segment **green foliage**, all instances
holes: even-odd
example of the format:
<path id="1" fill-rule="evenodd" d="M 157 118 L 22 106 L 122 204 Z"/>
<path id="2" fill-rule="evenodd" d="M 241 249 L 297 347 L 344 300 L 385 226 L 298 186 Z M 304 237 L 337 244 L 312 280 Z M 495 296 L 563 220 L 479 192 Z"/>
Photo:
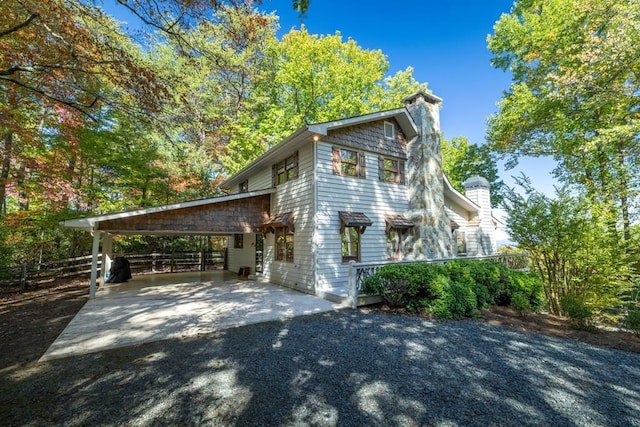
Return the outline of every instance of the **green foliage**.
<path id="1" fill-rule="evenodd" d="M 640 77 L 637 45 L 640 41 L 640 2 L 624 0 L 589 1 L 577 0 L 550 0 L 540 1 L 520 0 L 515 2 L 511 14 L 503 14 L 494 27 L 494 34 L 488 38 L 488 46 L 494 56 L 492 62 L 494 66 L 511 72 L 514 81 L 500 103 L 498 113 L 490 118 L 487 138 L 495 150 L 510 158 L 508 164 L 516 164 L 519 156 L 550 156 L 559 163 L 555 171 L 556 177 L 564 183 L 573 185 L 593 203 L 599 205 L 599 213 L 608 217 L 610 231 L 617 227 L 623 228 L 623 237 L 628 243 L 632 214 L 638 211 L 639 182 L 636 178 L 640 165 L 637 149 L 640 123 L 637 113 L 640 103 Z"/>
<path id="2" fill-rule="evenodd" d="M 635 335 L 640 337 L 640 311 L 639 307 L 634 309 L 630 309 L 627 313 L 623 321 L 623 326 L 628 330 L 632 331 Z"/>
<path id="3" fill-rule="evenodd" d="M 469 178 L 476 175 L 482 176 L 490 182 L 491 203 L 494 208 L 501 204 L 503 196 L 502 193 L 504 185 L 503 181 L 499 179 L 499 175 L 495 160 L 493 155 L 487 146 L 479 146 L 472 144 L 464 137 L 455 137 L 450 140 L 443 138 L 441 142 L 442 156 L 442 165 L 444 173 L 451 183 L 454 188 L 464 194 L 464 181 Z"/>
<path id="4" fill-rule="evenodd" d="M 515 292 L 511 297 L 511 307 L 513 308 L 521 315 L 526 312 L 531 310 L 531 306 L 529 302 L 529 298 L 522 292 Z"/>
<path id="5" fill-rule="evenodd" d="M 550 311 L 554 314 L 562 314 L 561 297 L 568 294 L 589 296 L 591 305 L 597 310 L 608 306 L 617 305 L 616 298 L 629 284 L 629 276 L 630 272 L 628 258 L 617 244 L 615 237 L 607 231 L 607 215 L 599 213 L 588 201 L 572 196 L 565 192 L 559 191 L 556 199 L 552 199 L 534 190 L 526 177 L 519 180 L 525 194 L 513 191 L 507 192 L 505 207 L 507 214 L 507 223 L 511 237 L 521 249 L 529 252 L 533 264 L 543 279 L 543 289 Z"/>
<path id="6" fill-rule="evenodd" d="M 583 330 L 593 330 L 595 327 L 593 310 L 589 307 L 587 298 L 583 295 L 566 294 L 560 298 L 560 305 L 563 311 L 569 318 L 570 326 L 576 329 Z"/>
<path id="7" fill-rule="evenodd" d="M 445 264 L 417 263 L 389 264 L 382 267 L 376 274 L 365 279 L 362 288 L 364 293 L 382 296 L 390 306 L 401 306 L 414 311 L 422 311 L 433 314 L 440 318 L 453 319 L 473 316 L 476 311 L 497 303 L 512 304 L 515 298 L 516 309 L 538 310 L 543 306 L 542 286 L 540 278 L 534 274 L 510 270 L 500 263 L 492 261 L 452 261 Z"/>

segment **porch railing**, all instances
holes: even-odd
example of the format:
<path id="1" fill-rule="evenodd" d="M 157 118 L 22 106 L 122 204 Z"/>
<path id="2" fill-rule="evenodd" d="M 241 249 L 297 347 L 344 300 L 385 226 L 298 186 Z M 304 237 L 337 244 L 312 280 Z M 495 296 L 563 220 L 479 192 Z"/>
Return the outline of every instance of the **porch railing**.
<path id="1" fill-rule="evenodd" d="M 348 281 L 348 294 L 349 302 L 352 308 L 357 308 L 358 304 L 358 298 L 364 296 L 361 292 L 362 283 L 367 278 L 373 275 L 381 268 L 386 265 L 394 264 L 426 263 L 431 264 L 446 263 L 451 261 L 470 260 L 476 261 L 485 260 L 494 260 L 500 262 L 513 269 L 522 270 L 528 269 L 529 258 L 527 253 L 510 253 L 508 254 L 499 254 L 486 256 L 464 257 L 458 257 L 434 259 L 394 261 L 384 261 L 364 263 L 351 261 L 349 264 Z"/>

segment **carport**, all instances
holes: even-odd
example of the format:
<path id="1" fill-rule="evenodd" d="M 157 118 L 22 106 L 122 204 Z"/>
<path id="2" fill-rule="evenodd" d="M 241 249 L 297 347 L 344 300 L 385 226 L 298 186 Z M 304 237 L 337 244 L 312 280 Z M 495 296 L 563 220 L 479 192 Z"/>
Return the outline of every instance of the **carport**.
<path id="1" fill-rule="evenodd" d="M 100 285 L 104 287 L 106 272 L 110 269 L 113 246 L 113 236 L 118 234 L 135 235 L 228 235 L 238 233 L 261 233 L 263 225 L 270 217 L 270 196 L 274 189 L 261 190 L 218 197 L 184 202 L 161 206 L 62 221 L 63 226 L 92 233 L 93 237 L 90 288 L 90 298 L 95 298 L 98 276 L 98 258 L 101 254 L 101 264 Z"/>

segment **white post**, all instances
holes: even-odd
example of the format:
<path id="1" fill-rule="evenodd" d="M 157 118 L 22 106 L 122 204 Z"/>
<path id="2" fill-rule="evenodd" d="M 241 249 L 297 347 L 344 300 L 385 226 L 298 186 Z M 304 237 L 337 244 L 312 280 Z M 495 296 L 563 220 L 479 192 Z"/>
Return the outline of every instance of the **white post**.
<path id="1" fill-rule="evenodd" d="M 358 290 L 357 288 L 356 269 L 354 266 L 354 260 L 350 261 L 349 260 L 348 277 L 348 299 L 352 308 L 357 310 Z"/>
<path id="2" fill-rule="evenodd" d="M 111 265 L 112 257 L 113 241 L 113 237 L 110 233 L 105 233 L 103 237 L 102 253 L 101 262 L 100 287 L 102 287 L 105 285 L 106 277 L 107 272 L 109 272 Z"/>
<path id="3" fill-rule="evenodd" d="M 96 292 L 97 268 L 99 251 L 100 235 L 101 233 L 97 230 L 93 229 L 93 234 L 92 260 L 91 276 L 90 283 L 90 293 L 89 295 L 90 299 L 94 299 Z"/>

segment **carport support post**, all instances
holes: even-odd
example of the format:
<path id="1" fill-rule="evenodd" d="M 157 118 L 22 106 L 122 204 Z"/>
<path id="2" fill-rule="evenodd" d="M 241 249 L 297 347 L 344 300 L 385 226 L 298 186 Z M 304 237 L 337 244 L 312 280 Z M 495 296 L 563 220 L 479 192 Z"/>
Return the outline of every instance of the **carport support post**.
<path id="1" fill-rule="evenodd" d="M 113 236 L 109 233 L 104 233 L 103 238 L 101 264 L 100 285 L 101 287 L 105 285 L 106 273 L 110 270 L 112 258 L 113 242 Z"/>
<path id="2" fill-rule="evenodd" d="M 92 263 L 90 285 L 90 291 L 89 298 L 94 300 L 96 292 L 97 271 L 98 257 L 99 254 L 100 232 L 94 228 L 92 231 L 93 235 L 92 258 Z"/>

